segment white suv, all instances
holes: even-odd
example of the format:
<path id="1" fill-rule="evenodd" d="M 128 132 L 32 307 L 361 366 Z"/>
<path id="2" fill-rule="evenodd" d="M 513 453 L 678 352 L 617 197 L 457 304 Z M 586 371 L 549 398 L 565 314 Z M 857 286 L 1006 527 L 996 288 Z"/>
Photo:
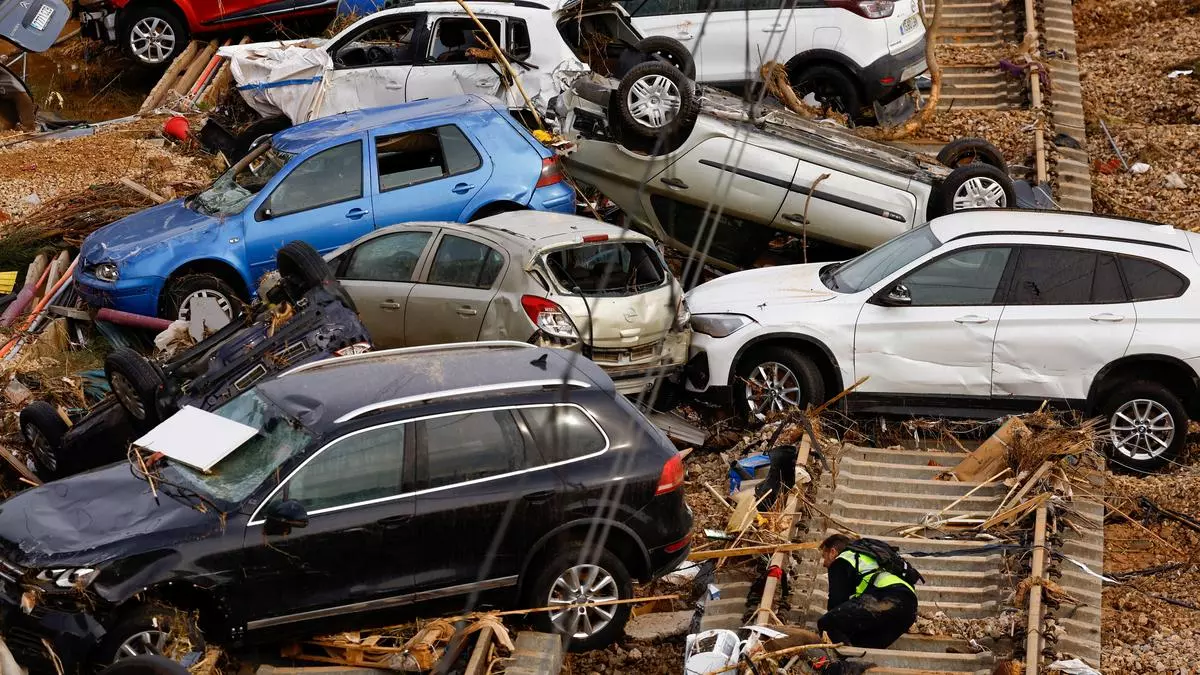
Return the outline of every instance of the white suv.
<path id="1" fill-rule="evenodd" d="M 866 375 L 868 379 L 848 398 L 850 408 L 875 413 L 985 417 L 1035 408 L 1045 401 L 1102 416 L 1108 424 L 1114 462 L 1138 470 L 1152 470 L 1169 462 L 1183 447 L 1190 418 L 1198 415 L 1200 289 L 1191 288 L 1191 280 L 1200 279 L 1200 235 L 1162 225 L 1064 212 L 990 210 L 966 212 L 937 218 L 847 262 L 772 267 L 731 274 L 699 286 L 686 295 L 694 333 L 687 373 L 688 388 L 696 392 L 728 388 L 740 413 L 751 414 L 819 402 Z"/>
<path id="2" fill-rule="evenodd" d="M 855 113 L 862 107 L 887 98 L 925 70 L 925 29 L 919 15 L 917 0 L 804 0 L 795 4 L 773 0 L 722 0 L 718 3 L 701 0 L 620 0 L 641 34 L 670 36 L 684 43 L 693 53 L 699 82 L 720 85 L 759 80 L 759 67 L 768 60 L 786 65 L 791 83 L 802 94 L 810 94 L 819 102 L 841 112 Z"/>

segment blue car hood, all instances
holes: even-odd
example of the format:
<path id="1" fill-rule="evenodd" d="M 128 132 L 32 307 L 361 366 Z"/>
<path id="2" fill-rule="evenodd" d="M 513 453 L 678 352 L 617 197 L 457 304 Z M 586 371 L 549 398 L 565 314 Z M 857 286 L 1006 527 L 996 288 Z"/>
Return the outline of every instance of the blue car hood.
<path id="1" fill-rule="evenodd" d="M 177 199 L 136 213 L 114 222 L 97 230 L 86 239 L 82 247 L 82 264 L 84 268 L 102 262 L 120 262 L 137 258 L 149 251 L 164 245 L 170 246 L 185 243 L 190 247 L 205 239 L 215 239 L 222 229 L 223 221 L 185 206 L 183 199 Z"/>

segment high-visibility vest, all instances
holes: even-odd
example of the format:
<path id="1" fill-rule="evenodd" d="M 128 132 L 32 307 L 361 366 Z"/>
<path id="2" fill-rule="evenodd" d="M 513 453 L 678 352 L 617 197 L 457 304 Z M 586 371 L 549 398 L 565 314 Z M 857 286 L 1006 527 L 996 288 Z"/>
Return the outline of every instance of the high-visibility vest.
<path id="1" fill-rule="evenodd" d="M 838 559 L 845 560 L 854 567 L 859 577 L 859 583 L 851 597 L 857 597 L 863 594 L 872 583 L 877 588 L 883 588 L 896 585 L 901 585 L 907 588 L 915 594 L 915 588 L 901 577 L 880 569 L 877 561 L 867 554 L 846 550 L 839 555 Z"/>

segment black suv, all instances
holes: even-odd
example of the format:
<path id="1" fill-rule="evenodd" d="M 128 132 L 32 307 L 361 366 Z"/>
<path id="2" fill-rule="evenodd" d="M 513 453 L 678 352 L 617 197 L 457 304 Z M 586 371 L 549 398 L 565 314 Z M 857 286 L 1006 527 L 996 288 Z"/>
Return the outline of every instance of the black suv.
<path id="1" fill-rule="evenodd" d="M 73 670 L 160 648 L 169 634 L 191 633 L 230 646 L 386 624 L 392 612 L 437 599 L 452 612 L 496 604 L 534 607 L 631 598 L 633 580 L 649 580 L 677 566 L 688 554 L 692 516 L 683 498 L 684 466 L 671 442 L 627 401 L 598 366 L 567 352 L 513 342 L 484 342 L 401 349 L 340 357 L 298 366 L 230 400 L 213 413 L 256 428 L 259 432 L 204 474 L 175 461 L 158 459 L 144 473 L 137 458 L 25 491 L 0 505 L 0 602 L 5 640 L 21 664 L 36 672 L 55 672 L 46 643 Z M 544 629 L 567 633 L 575 648 L 595 648 L 619 636 L 630 612 L 628 603 L 530 615 Z"/>

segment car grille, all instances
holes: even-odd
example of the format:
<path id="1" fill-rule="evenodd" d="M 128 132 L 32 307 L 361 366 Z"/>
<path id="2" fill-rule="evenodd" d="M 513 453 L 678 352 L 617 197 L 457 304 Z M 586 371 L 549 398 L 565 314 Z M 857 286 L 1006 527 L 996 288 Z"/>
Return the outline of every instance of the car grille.
<path id="1" fill-rule="evenodd" d="M 589 358 L 599 364 L 623 365 L 653 358 L 658 354 L 663 341 L 650 343 L 630 348 L 594 348 L 589 351 Z"/>

